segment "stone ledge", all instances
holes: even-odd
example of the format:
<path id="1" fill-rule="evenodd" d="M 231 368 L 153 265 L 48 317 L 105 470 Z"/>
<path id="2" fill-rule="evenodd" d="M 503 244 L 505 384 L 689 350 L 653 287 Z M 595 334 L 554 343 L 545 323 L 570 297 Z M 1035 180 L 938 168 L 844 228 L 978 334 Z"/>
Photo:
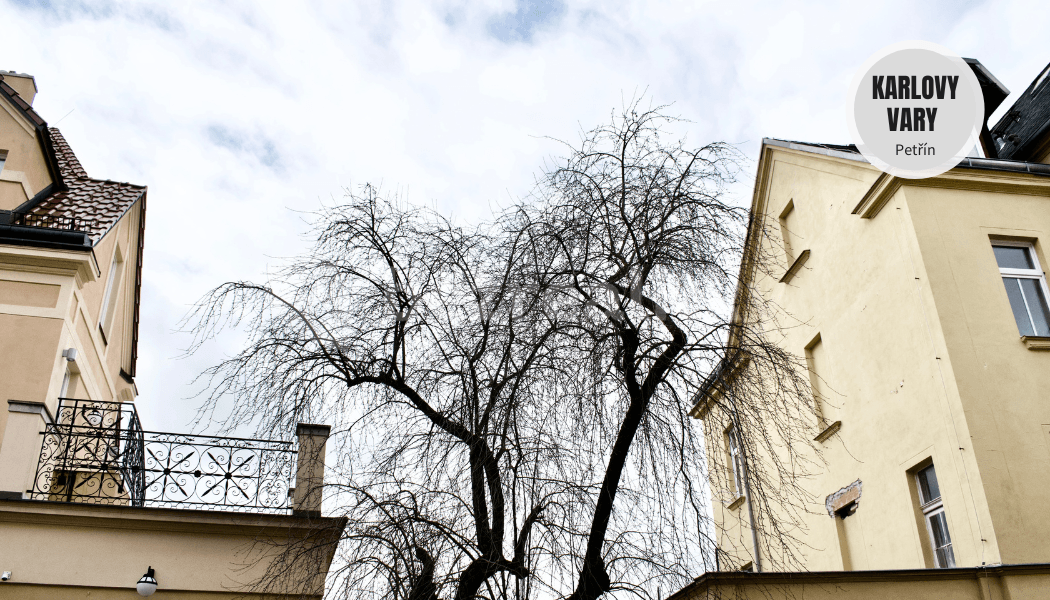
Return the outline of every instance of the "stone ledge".
<path id="1" fill-rule="evenodd" d="M 780 279 L 779 282 L 783 283 L 787 283 L 796 276 L 808 260 L 812 252 L 808 249 L 802 251 L 785 273 Z"/>
<path id="2" fill-rule="evenodd" d="M 813 440 L 822 443 L 824 442 L 840 430 L 842 425 L 841 421 L 835 421 L 823 429 Z"/>
<path id="3" fill-rule="evenodd" d="M 1050 350 L 1050 337 L 1040 336 L 1022 336 L 1021 339 L 1027 349 L 1036 351 L 1045 350 Z"/>

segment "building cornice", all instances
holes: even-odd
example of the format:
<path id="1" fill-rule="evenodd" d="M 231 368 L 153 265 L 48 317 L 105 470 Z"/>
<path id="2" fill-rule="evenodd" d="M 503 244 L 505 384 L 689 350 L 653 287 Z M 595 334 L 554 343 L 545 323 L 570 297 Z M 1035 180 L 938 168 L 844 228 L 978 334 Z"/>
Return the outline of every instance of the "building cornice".
<path id="1" fill-rule="evenodd" d="M 1050 563 L 1036 563 L 983 566 L 979 567 L 854 571 L 776 572 L 750 572 L 732 571 L 710 572 L 698 577 L 690 584 L 668 597 L 668 600 L 685 599 L 712 589 L 730 586 L 811 585 L 827 584 L 831 585 L 857 583 L 944 581 L 1025 575 L 1050 575 Z"/>
<path id="2" fill-rule="evenodd" d="M 10 499 L 2 499 L 0 503 L 0 522 L 12 522 L 63 527 L 80 527 L 131 530 L 162 530 L 168 532 L 238 535 L 258 535 L 267 533 L 284 535 L 314 533 L 324 529 L 340 533 L 348 520 L 344 517 L 323 517 L 305 518 L 297 516 L 198 510 L 154 508 Z"/>
<path id="3" fill-rule="evenodd" d="M 100 272 L 94 253 L 88 247 L 81 250 L 47 249 L 23 246 L 0 244 L 0 268 L 16 270 L 50 273 L 70 273 L 75 275 L 79 287 L 98 279 Z"/>
<path id="4" fill-rule="evenodd" d="M 883 173 L 874 182 L 853 209 L 852 213 L 866 219 L 871 219 L 878 215 L 895 193 L 903 187 L 919 187 L 1046 196 L 1050 196 L 1050 165 L 1032 165 L 1028 163 L 1017 163 L 1018 169 L 995 169 L 979 167 L 958 167 L 938 176 L 924 179 L 906 179 Z M 1034 166 L 1045 167 L 1046 173 L 1032 169 Z M 1008 161 L 983 161 L 991 163 L 1005 163 Z"/>

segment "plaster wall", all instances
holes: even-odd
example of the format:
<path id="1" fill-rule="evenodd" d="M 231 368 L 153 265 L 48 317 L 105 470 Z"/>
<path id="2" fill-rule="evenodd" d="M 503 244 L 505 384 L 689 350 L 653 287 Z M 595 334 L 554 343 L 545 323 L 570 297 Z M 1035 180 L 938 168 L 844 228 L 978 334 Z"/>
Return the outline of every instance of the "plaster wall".
<path id="1" fill-rule="evenodd" d="M 184 594 L 177 597 L 237 597 L 241 594 L 266 591 L 319 597 L 323 589 L 323 578 L 335 547 L 321 542 L 326 534 L 311 529 L 339 523 L 329 518 L 309 524 L 294 517 L 84 505 L 19 501 L 0 501 L 0 568 L 12 572 L 12 580 L 0 587 L 0 595 L 6 598 L 38 598 L 43 590 L 60 591 L 63 598 L 131 598 L 137 581 L 152 565 L 159 583 L 158 594 Z M 308 535 L 321 535 L 314 541 L 319 550 L 301 557 L 291 578 L 268 577 L 278 589 L 258 590 L 251 585 L 264 577 L 274 557 L 292 541 Z"/>
<path id="2" fill-rule="evenodd" d="M 11 210 L 29 199 L 51 183 L 51 177 L 34 128 L 10 105 L 5 101 L 0 100 L 0 151 L 6 151 L 6 160 L 0 173 L 0 181 L 5 185 L 0 185 L 0 210 Z"/>
<path id="3" fill-rule="evenodd" d="M 1007 185 L 997 190 L 953 190 L 924 187 L 906 188 L 914 226 L 937 306 L 939 319 L 971 438 L 960 444 L 976 455 L 980 478 L 991 512 L 991 521 L 1004 563 L 1042 562 L 1050 558 L 1050 518 L 1042 508 L 1050 505 L 1050 484 L 1046 477 L 1050 461 L 1050 351 L 1029 349 L 1020 337 L 991 246 L 994 239 L 1032 242 L 1045 275 L 1050 241 L 1050 184 L 1043 189 L 1026 189 L 1019 193 Z"/>
<path id="4" fill-rule="evenodd" d="M 781 329 L 773 335 L 804 364 L 806 349 L 819 337 L 823 351 L 821 372 L 814 374 L 839 427 L 826 429 L 815 409 L 811 417 L 813 450 L 803 458 L 815 461 L 807 477 L 798 480 L 816 500 L 799 515 L 797 529 L 785 532 L 798 540 L 792 553 L 783 552 L 776 537 L 760 538 L 764 570 L 914 569 L 935 566 L 918 504 L 912 475 L 917 467 L 932 463 L 936 466 L 957 565 L 972 566 L 1000 561 L 975 455 L 959 442 L 970 438 L 926 265 L 911 219 L 912 200 L 908 189 L 897 190 L 873 220 L 851 213 L 880 173 L 867 164 L 768 146 L 755 204 L 771 234 L 764 242 L 770 254 L 782 256 L 781 270 L 758 278 L 755 284 L 782 310 Z M 855 512 L 844 520 L 830 517 L 824 508 L 824 498 L 859 479 L 864 487 Z M 793 203 L 792 257 L 811 251 L 804 265 L 786 282 L 777 277 L 791 266 L 783 250 L 778 219 L 789 202 Z M 716 507 L 716 519 L 730 533 L 747 526 L 747 503 L 732 511 Z M 725 549 L 752 546 L 745 536 L 725 534 L 719 539 Z M 709 441 L 727 424 L 712 412 L 704 421 Z M 724 486 L 724 474 L 715 473 L 715 487 Z M 708 453 L 724 451 L 712 443 Z M 761 469 L 764 457 L 753 457 Z"/>

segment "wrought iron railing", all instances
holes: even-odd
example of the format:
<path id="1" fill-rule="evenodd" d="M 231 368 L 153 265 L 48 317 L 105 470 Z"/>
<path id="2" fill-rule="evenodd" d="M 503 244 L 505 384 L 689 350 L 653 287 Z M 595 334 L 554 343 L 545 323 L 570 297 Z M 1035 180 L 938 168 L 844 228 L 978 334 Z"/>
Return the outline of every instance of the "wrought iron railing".
<path id="1" fill-rule="evenodd" d="M 46 214 L 41 215 L 37 214 L 14 212 L 11 216 L 11 224 L 29 227 L 36 227 L 75 231 L 83 229 L 82 225 L 76 217 Z"/>
<path id="2" fill-rule="evenodd" d="M 143 431 L 133 404 L 62 399 L 55 422 L 46 427 L 33 489 L 28 491 L 31 499 L 138 506 L 273 513 L 290 512 L 290 490 L 296 455 L 290 442 Z"/>

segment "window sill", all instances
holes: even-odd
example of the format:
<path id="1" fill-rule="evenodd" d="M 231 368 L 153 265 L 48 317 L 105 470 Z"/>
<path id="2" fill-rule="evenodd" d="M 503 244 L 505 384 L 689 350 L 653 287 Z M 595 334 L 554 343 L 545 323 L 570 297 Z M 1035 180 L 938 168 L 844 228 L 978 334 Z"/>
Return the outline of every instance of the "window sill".
<path id="1" fill-rule="evenodd" d="M 809 249 L 802 251 L 785 273 L 779 280 L 782 283 L 787 283 L 797 274 L 808 260 L 811 253 Z"/>
<path id="2" fill-rule="evenodd" d="M 829 425 L 813 439 L 815 441 L 823 443 L 824 442 L 840 430 L 842 424 L 841 421 L 835 421 Z"/>
<path id="3" fill-rule="evenodd" d="M 744 503 L 745 499 L 744 495 L 740 495 L 734 500 L 727 504 L 726 503 L 727 510 L 736 510 Z"/>
<path id="4" fill-rule="evenodd" d="M 1022 336 L 1021 340 L 1029 350 L 1037 351 L 1044 350 L 1050 350 L 1050 337 L 1036 336 Z"/>

